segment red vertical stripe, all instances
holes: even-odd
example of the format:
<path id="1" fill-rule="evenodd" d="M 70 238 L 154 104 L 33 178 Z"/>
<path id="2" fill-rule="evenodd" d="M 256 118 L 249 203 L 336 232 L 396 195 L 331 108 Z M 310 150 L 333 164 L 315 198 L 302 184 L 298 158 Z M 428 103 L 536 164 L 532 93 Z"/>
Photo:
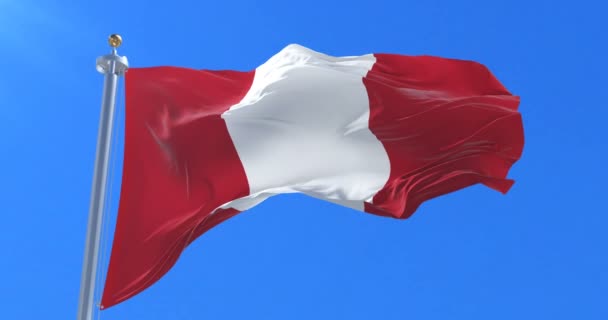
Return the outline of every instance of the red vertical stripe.
<path id="1" fill-rule="evenodd" d="M 514 181 L 506 179 L 508 171 L 521 155 L 524 142 L 521 115 L 517 112 L 519 98 L 510 94 L 484 66 L 474 62 L 426 56 L 409 56 L 376 54 L 377 61 L 363 81 L 367 89 L 370 102 L 370 129 L 382 143 L 389 157 L 391 166 L 390 177 L 384 187 L 373 198 L 373 204 L 365 203 L 365 210 L 371 213 L 399 218 L 407 218 L 426 200 L 479 183 L 504 193 L 508 191 Z"/>
<path id="2" fill-rule="evenodd" d="M 118 217 L 108 273 L 102 299 L 102 308 L 108 308 L 140 292 L 161 278 L 174 264 L 181 253 L 192 240 L 215 225 L 236 214 L 236 210 L 222 210 L 210 215 L 213 210 L 227 202 L 250 194 L 247 179 L 224 122 L 220 115 L 242 99 L 249 89 L 255 72 L 216 71 L 202 71 L 170 67 L 134 68 L 129 70 L 126 76 L 126 117 L 124 162 L 122 186 Z"/>

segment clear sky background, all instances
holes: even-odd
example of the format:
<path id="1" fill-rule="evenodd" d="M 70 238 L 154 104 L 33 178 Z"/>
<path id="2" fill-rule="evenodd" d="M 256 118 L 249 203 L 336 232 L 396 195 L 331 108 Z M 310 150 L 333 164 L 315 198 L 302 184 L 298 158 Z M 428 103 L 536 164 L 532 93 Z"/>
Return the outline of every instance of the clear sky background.
<path id="1" fill-rule="evenodd" d="M 103 79 L 95 70 L 95 58 L 108 52 L 107 35 L 118 31 L 125 40 L 119 52 L 129 57 L 131 67 L 170 65 L 203 69 L 252 70 L 286 45 L 294 42 L 332 55 L 356 55 L 376 52 L 431 55 L 476 60 L 488 66 L 510 91 L 521 96 L 526 142 L 523 156 L 509 174 L 517 183 L 506 196 L 479 185 L 427 202 L 409 220 L 395 220 L 366 214 L 298 195 L 277 196 L 211 230 L 187 249 L 173 269 L 158 283 L 132 299 L 101 313 L 101 319 L 486 319 L 608 319 L 608 211 L 606 207 L 608 90 L 606 53 L 607 5 L 602 1 L 468 1 L 407 0 L 393 1 L 148 1 L 94 1 L 0 0 L 0 167 L 0 319 L 75 319 L 76 314 Z M 118 143 L 110 223 L 114 222 L 122 153 Z M 124 108 L 124 91 L 121 80 L 118 108 Z"/>

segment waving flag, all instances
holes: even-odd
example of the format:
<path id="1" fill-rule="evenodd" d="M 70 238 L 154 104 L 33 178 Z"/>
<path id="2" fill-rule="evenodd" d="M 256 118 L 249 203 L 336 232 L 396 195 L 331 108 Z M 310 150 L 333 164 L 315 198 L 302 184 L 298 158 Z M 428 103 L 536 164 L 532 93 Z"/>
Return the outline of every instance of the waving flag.
<path id="1" fill-rule="evenodd" d="M 102 308 L 107 308 L 133 296 L 159 280 L 174 264 L 186 246 L 210 228 L 276 194 L 300 193 L 373 214 L 403 219 L 409 217 L 426 200 L 479 183 L 503 193 L 508 191 L 514 181 L 506 179 L 509 169 L 521 156 L 524 141 L 521 116 L 518 112 L 519 99 L 508 92 L 486 67 L 475 62 L 434 57 L 383 54 L 343 57 L 333 57 L 291 44 L 254 70 L 248 72 L 196 70 L 172 67 L 132 68 L 126 74 L 126 119 L 124 164 L 120 206 L 108 273 L 102 299 Z"/>

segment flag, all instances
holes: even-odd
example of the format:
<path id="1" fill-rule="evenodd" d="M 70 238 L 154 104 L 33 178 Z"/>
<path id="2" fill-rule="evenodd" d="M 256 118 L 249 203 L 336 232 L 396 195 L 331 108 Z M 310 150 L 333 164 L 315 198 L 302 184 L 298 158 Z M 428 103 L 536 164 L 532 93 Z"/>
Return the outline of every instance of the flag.
<path id="1" fill-rule="evenodd" d="M 124 165 L 118 215 L 108 272 L 102 298 L 102 308 L 108 308 L 133 296 L 155 283 L 172 267 L 184 249 L 207 230 L 277 194 L 300 193 L 373 214 L 401 219 L 410 217 L 424 201 L 479 183 L 505 194 L 514 182 L 505 176 L 521 155 L 524 141 L 521 115 L 518 111 L 519 98 L 511 94 L 486 67 L 476 62 L 429 56 L 412 56 L 387 54 L 335 57 L 290 44 L 253 71 L 217 71 L 170 67 L 131 68 L 126 75 L 126 111 Z"/>

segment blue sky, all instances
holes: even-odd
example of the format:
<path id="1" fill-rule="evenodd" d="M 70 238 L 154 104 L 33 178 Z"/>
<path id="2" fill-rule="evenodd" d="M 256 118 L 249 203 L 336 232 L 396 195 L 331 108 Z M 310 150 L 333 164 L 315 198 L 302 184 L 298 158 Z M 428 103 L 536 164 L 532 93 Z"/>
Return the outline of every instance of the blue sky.
<path id="1" fill-rule="evenodd" d="M 98 1 L 0 0 L 0 58 L 3 74 L 0 78 L 2 173 L 0 199 L 0 251 L 0 319 L 73 319 L 76 315 L 103 77 L 94 70 L 95 57 L 109 52 L 105 39 L 109 33 L 120 32 L 125 40 L 120 50 L 134 67 L 171 65 L 203 69 L 251 70 L 289 43 L 296 43 L 333 55 L 354 55 L 376 52 L 435 55 L 474 60 L 486 64 L 510 91 L 521 96 L 526 140 L 523 156 L 510 173 L 517 183 L 506 197 L 479 185 L 425 203 L 412 218 L 404 221 L 377 217 L 298 195 L 278 196 L 208 232 L 187 249 L 171 272 L 147 291 L 100 314 L 106 319 L 608 319 L 608 249 L 606 197 L 606 172 L 608 107 L 605 5 L 600 1 L 321 1 Z M 114 191 L 118 190 L 121 163 L 120 142 L 117 149 Z M 124 108 L 124 89 L 120 87 L 118 108 Z M 115 191 L 111 208 L 115 211 L 117 195 Z"/>

